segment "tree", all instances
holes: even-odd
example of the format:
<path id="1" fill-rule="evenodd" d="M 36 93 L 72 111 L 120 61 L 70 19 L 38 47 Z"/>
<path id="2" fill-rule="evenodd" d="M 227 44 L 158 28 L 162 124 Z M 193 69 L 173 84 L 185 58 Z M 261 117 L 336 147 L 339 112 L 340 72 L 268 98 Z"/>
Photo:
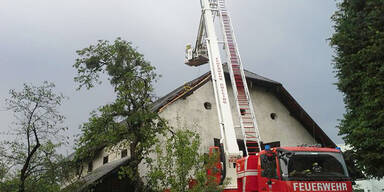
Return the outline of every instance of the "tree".
<path id="1" fill-rule="evenodd" d="M 187 130 L 178 130 L 166 140 L 164 144 L 160 143 L 156 145 L 156 152 L 155 158 L 151 158 L 147 159 L 147 163 L 149 166 L 150 170 L 147 176 L 149 184 L 152 190 L 161 192 L 169 189 L 172 192 L 202 191 L 209 192 L 218 192 L 223 191 L 223 186 L 219 186 L 214 177 L 207 175 L 207 170 L 212 169 L 215 165 L 217 158 L 213 156 L 210 157 L 199 153 L 200 142 L 200 138 L 197 133 Z M 190 186 L 191 181 L 194 181 L 192 186 Z"/>
<path id="2" fill-rule="evenodd" d="M 342 135 L 346 144 L 350 145 L 355 153 L 355 157 L 358 165 L 367 175 L 380 178 L 384 177 L 384 166 L 382 163 L 384 160 L 384 70 L 384 1 L 372 1 L 344 0 L 338 6 L 338 11 L 336 11 L 332 18 L 335 23 L 335 32 L 331 38 L 331 44 L 334 48 L 336 52 L 334 59 L 334 67 L 338 81 L 337 85 L 339 90 L 344 93 L 344 100 L 346 107 L 346 111 L 339 125 L 339 134 Z"/>
<path id="3" fill-rule="evenodd" d="M 34 86 L 26 83 L 21 91 L 10 90 L 10 98 L 6 100 L 7 109 L 12 111 L 16 117 L 14 133 L 17 137 L 12 140 L 3 141 L 4 148 L 1 152 L 2 161 L 6 162 L 9 166 L 3 170 L 7 170 L 7 178 L 4 178 L 1 186 L 9 189 L 1 191 L 14 191 L 16 185 L 19 192 L 30 191 L 38 191 L 43 188 L 47 191 L 55 191 L 51 188 L 58 190 L 58 177 L 59 169 L 57 165 L 62 160 L 62 156 L 56 153 L 56 148 L 61 145 L 63 141 L 60 132 L 67 129 L 61 125 L 65 117 L 58 112 L 58 108 L 62 103 L 65 97 L 61 94 L 56 94 L 53 89 L 56 86 L 52 83 L 45 82 L 40 86 Z"/>
<path id="4" fill-rule="evenodd" d="M 116 94 L 116 98 L 112 103 L 100 107 L 97 112 L 93 112 L 88 122 L 82 125 L 82 134 L 78 140 L 76 151 L 76 159 L 80 162 L 87 160 L 92 159 L 95 154 L 96 149 L 103 147 L 113 146 L 123 141 L 129 149 L 129 161 L 127 166 L 122 169 L 122 175 L 127 176 L 132 181 L 131 185 L 136 187 L 135 191 L 143 191 L 143 182 L 139 173 L 138 167 L 144 158 L 149 154 L 151 146 L 155 144 L 157 134 L 162 133 L 166 128 L 165 123 L 152 108 L 154 98 L 153 89 L 153 84 L 159 76 L 154 72 L 155 68 L 134 48 L 130 42 L 118 38 L 112 43 L 102 40 L 98 41 L 97 45 L 92 45 L 87 48 L 77 51 L 78 57 L 74 65 L 78 73 L 74 80 L 79 83 L 79 89 L 85 87 L 88 89 L 92 88 L 96 84 L 101 82 L 99 77 L 103 73 L 107 74 L 111 85 L 112 85 Z"/>

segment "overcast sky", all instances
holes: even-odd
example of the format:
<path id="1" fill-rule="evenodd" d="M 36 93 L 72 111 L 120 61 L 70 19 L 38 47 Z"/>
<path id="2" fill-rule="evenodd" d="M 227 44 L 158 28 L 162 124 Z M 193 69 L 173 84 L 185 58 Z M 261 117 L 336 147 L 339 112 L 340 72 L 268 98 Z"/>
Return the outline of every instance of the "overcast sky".
<path id="1" fill-rule="evenodd" d="M 192 68 L 183 64 L 185 44 L 195 42 L 200 16 L 200 0 L 40 0 L 0 0 L 0 97 L 1 101 L 0 118 L 1 132 L 11 129 L 12 115 L 4 110 L 4 99 L 8 97 L 8 89 L 21 89 L 23 83 L 41 84 L 42 81 L 47 80 L 55 83 L 58 90 L 70 98 L 61 109 L 66 118 L 66 124 L 70 129 L 69 135 L 79 134 L 78 126 L 87 120 L 90 112 L 99 106 L 112 101 L 113 93 L 107 83 L 89 91 L 75 91 L 76 84 L 72 81 L 76 71 L 72 67 L 76 56 L 75 51 L 94 43 L 100 39 L 113 40 L 117 37 L 133 42 L 151 63 L 157 67 L 157 72 L 163 76 L 156 85 L 156 95 L 162 96 L 177 87 L 208 71 L 207 67 Z M 244 66 L 248 70 L 282 83 L 299 103 L 337 144 L 343 141 L 338 137 L 336 127 L 345 110 L 341 93 L 337 91 L 332 66 L 332 51 L 327 40 L 332 35 L 332 23 L 330 18 L 336 8 L 336 1 L 330 0 L 227 0 Z"/>

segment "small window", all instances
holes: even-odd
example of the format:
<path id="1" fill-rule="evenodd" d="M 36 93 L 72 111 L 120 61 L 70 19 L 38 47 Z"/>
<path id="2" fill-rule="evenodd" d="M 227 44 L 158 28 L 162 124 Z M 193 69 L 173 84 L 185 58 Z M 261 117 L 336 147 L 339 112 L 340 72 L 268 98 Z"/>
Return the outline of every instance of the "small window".
<path id="1" fill-rule="evenodd" d="M 127 156 L 127 149 L 125 149 L 121 151 L 121 158 L 123 158 Z"/>
<path id="2" fill-rule="evenodd" d="M 246 113 L 246 110 L 244 109 L 240 109 L 240 113 L 243 117 Z"/>
<path id="3" fill-rule="evenodd" d="M 277 114 L 275 113 L 271 113 L 270 116 L 272 120 L 276 120 L 277 118 Z"/>
<path id="4" fill-rule="evenodd" d="M 93 163 L 91 160 L 88 164 L 88 172 L 92 172 L 93 168 Z"/>
<path id="5" fill-rule="evenodd" d="M 210 102 L 205 102 L 204 104 L 204 108 L 208 110 L 209 110 L 213 107 L 212 106 Z"/>
<path id="6" fill-rule="evenodd" d="M 105 156 L 103 159 L 103 164 L 104 164 L 108 163 L 109 157 L 110 156 Z"/>

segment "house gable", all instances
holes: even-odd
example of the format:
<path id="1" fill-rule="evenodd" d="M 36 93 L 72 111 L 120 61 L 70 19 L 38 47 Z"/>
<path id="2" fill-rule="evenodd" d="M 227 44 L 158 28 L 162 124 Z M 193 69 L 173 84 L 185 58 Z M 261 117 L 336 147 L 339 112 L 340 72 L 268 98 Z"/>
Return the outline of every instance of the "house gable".
<path id="1" fill-rule="evenodd" d="M 255 111 L 258 120 L 267 118 L 274 113 L 278 118 L 274 126 L 266 121 L 264 122 L 266 123 L 258 122 L 261 133 L 262 140 L 274 140 L 271 138 L 281 138 L 280 131 L 292 127 L 285 137 L 289 137 L 296 141 L 300 141 L 299 138 L 308 138 L 309 135 L 311 139 L 306 139 L 306 144 L 311 143 L 319 143 L 326 147 L 336 147 L 335 143 L 331 140 L 317 124 L 305 111 L 280 83 L 258 75 L 248 71 L 245 72 L 249 89 L 251 93 Z M 207 89 L 212 93 L 210 97 L 214 99 L 213 94 L 213 90 L 210 79 L 210 72 L 209 72 L 195 79 L 176 89 L 167 95 L 159 99 L 155 104 L 154 110 L 156 110 L 162 113 L 167 108 L 180 99 L 185 99 L 191 96 L 209 82 L 211 87 Z M 226 73 L 228 92 L 233 102 L 234 101 L 229 78 L 229 75 Z M 296 132 L 297 127 L 302 127 L 307 132 Z M 266 95 L 267 93 L 270 102 L 266 102 L 266 99 L 262 100 Z M 237 116 L 235 109 L 235 107 L 232 107 L 233 116 Z M 264 108 L 267 104 L 271 106 L 275 106 L 275 108 Z M 283 142 L 282 145 L 295 144 L 290 142 L 286 143 Z M 276 113 L 276 110 L 282 112 L 283 116 Z M 214 112 L 217 120 L 217 112 L 215 108 Z M 175 113 L 182 113 L 175 110 L 171 110 Z M 296 121 L 289 121 L 292 117 Z M 258 112 L 258 108 L 263 109 Z M 239 122 L 235 118 L 234 122 Z M 259 94 L 263 91 L 265 94 Z M 213 100 L 212 104 L 216 104 Z M 218 120 L 215 125 L 217 127 Z"/>

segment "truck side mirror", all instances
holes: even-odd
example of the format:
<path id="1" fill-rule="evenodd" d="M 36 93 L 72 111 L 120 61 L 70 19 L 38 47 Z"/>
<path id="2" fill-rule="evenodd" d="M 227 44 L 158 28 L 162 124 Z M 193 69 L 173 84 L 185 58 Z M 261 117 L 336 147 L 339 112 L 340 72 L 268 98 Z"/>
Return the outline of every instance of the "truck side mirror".
<path id="1" fill-rule="evenodd" d="M 276 168 L 276 162 L 275 158 L 276 156 L 274 154 L 270 155 L 266 155 L 264 154 L 260 156 L 261 160 L 261 168 L 263 169 L 261 173 L 262 178 L 263 177 L 270 178 L 275 178 L 277 177 Z"/>

